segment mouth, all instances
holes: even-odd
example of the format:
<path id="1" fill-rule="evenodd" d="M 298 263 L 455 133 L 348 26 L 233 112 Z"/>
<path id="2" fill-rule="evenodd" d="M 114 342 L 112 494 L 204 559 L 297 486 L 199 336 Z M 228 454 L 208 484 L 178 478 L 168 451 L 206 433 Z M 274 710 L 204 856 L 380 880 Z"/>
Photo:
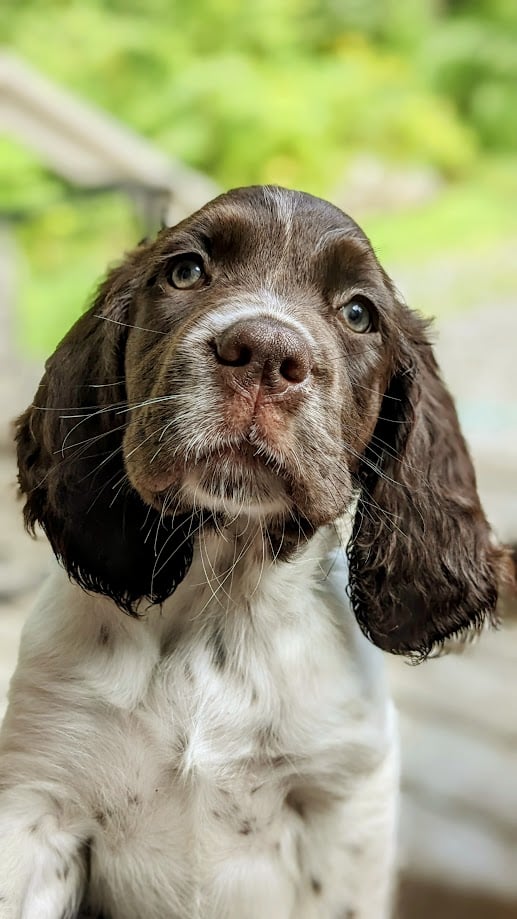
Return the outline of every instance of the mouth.
<path id="1" fill-rule="evenodd" d="M 151 474 L 149 469 L 134 482 L 143 499 L 166 514 L 171 512 L 171 508 L 185 512 L 204 509 L 213 512 L 221 512 L 233 515 L 244 514 L 251 517 L 282 516 L 291 508 L 292 502 L 289 496 L 290 475 L 284 459 L 262 440 L 247 437 L 232 442 L 224 441 L 214 443 L 190 456 L 186 454 L 182 459 L 178 458 L 170 469 L 159 474 Z"/>
<path id="2" fill-rule="evenodd" d="M 282 459 L 264 443 L 246 440 L 233 444 L 226 444 L 210 449 L 187 464 L 186 471 L 181 487 L 182 493 L 190 498 L 195 505 L 205 507 L 213 511 L 221 511 L 233 514 L 244 513 L 252 516 L 277 515 L 284 513 L 291 505 L 288 493 L 288 472 Z"/>

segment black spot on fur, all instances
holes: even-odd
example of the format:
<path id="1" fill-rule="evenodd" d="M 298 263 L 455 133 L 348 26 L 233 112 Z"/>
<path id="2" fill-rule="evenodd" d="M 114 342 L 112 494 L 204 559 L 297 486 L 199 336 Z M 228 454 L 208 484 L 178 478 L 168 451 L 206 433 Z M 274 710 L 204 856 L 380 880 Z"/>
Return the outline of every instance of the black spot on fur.
<path id="1" fill-rule="evenodd" d="M 271 758 L 271 763 L 272 767 L 277 769 L 287 766 L 285 765 L 292 766 L 292 759 L 286 755 L 280 754 L 282 755 L 275 756 Z"/>
<path id="2" fill-rule="evenodd" d="M 216 627 L 209 639 L 208 645 L 211 652 L 214 665 L 221 671 L 224 670 L 227 659 L 227 650 L 223 634 L 221 628 Z"/>
<path id="3" fill-rule="evenodd" d="M 91 862 L 92 858 L 93 838 L 89 836 L 84 842 L 81 847 L 80 852 L 80 859 L 84 862 L 86 870 L 86 879 L 88 883 L 91 876 Z"/>
<path id="4" fill-rule="evenodd" d="M 108 814 L 100 809 L 95 812 L 94 817 L 97 822 L 102 828 L 106 828 L 108 821 Z"/>
<path id="5" fill-rule="evenodd" d="M 322 885 L 320 881 L 319 880 L 315 878 L 311 878 L 311 886 L 314 893 L 318 895 L 321 894 L 322 890 Z"/>
<path id="6" fill-rule="evenodd" d="M 110 639 L 111 635 L 109 627 L 104 623 L 100 627 L 98 639 L 101 646 L 106 646 Z"/>
<path id="7" fill-rule="evenodd" d="M 252 829 L 250 822 L 247 820 L 245 821 L 244 821 L 239 830 L 239 834 L 244 835 L 248 835 L 251 833 Z"/>
<path id="8" fill-rule="evenodd" d="M 303 803 L 293 792 L 289 792 L 285 800 L 286 805 L 294 811 L 303 819 L 305 816 L 305 808 Z"/>

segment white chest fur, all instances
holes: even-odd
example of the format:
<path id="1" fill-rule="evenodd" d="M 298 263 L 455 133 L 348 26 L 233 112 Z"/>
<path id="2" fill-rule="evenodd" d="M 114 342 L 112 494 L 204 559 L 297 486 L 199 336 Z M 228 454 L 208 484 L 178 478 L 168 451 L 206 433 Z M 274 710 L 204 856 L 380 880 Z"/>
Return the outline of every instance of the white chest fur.
<path id="1" fill-rule="evenodd" d="M 105 601 L 92 599 L 57 576 L 26 629 L 21 656 L 47 686 L 55 680 L 57 697 L 45 752 L 48 767 L 63 793 L 63 768 L 67 776 L 68 805 L 87 826 L 92 845 L 92 901 L 118 917 L 242 917 L 287 916 L 296 909 L 306 861 L 319 861 L 309 844 L 308 822 L 315 826 L 353 795 L 359 777 L 372 773 L 385 758 L 392 732 L 379 652 L 362 637 L 345 601 L 344 561 L 320 538 L 297 560 L 262 570 L 262 566 L 235 569 L 232 583 L 225 581 L 225 559 L 207 553 L 195 560 L 189 575 L 162 611 L 149 610 L 144 621 L 130 621 Z M 207 586 L 207 562 L 214 576 Z"/>

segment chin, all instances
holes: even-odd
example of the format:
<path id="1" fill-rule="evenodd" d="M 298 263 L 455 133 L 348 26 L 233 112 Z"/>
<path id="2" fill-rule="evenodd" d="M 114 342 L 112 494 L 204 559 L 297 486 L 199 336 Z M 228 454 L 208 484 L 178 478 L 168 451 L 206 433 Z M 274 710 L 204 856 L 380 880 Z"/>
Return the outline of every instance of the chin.
<path id="1" fill-rule="evenodd" d="M 278 518 L 287 515 L 292 509 L 292 502 L 280 477 L 266 467 L 258 464 L 256 469 L 242 464 L 237 465 L 227 460 L 217 459 L 215 463 L 200 463 L 189 469 L 181 486 L 182 504 L 188 505 L 192 508 L 239 517 L 262 519 Z"/>

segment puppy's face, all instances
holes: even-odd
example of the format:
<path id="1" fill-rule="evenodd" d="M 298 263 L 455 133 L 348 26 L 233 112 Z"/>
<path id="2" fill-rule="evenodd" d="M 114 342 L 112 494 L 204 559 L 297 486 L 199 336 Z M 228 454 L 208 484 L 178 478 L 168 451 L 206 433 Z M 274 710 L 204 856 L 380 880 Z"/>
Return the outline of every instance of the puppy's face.
<path id="1" fill-rule="evenodd" d="M 424 655 L 449 636 L 480 626 L 495 610 L 498 577 L 505 554 L 494 544 L 477 495 L 474 473 L 451 399 L 440 378 L 423 320 L 400 302 L 360 228 L 333 205 L 299 192 L 256 187 L 224 194 L 175 228 L 164 230 L 156 240 L 139 247 L 107 276 L 91 309 L 75 325 L 49 360 L 34 403 L 18 421 L 18 455 L 26 525 L 41 524 L 70 576 L 85 588 L 110 596 L 123 610 L 135 612 L 142 597 L 158 604 L 169 596 L 188 571 L 200 526 L 229 522 L 240 514 L 257 517 L 269 536 L 272 564 L 282 564 L 316 528 L 335 521 L 357 501 L 352 537 L 348 547 L 351 602 L 362 629 L 377 645 L 396 653 Z"/>
<path id="2" fill-rule="evenodd" d="M 360 229 L 336 208 L 307 196 L 276 190 L 238 192 L 222 197 L 174 229 L 164 231 L 154 245 L 153 258 L 134 300 L 126 352 L 127 395 L 131 410 L 123 444 L 126 466 L 132 484 L 145 500 L 167 513 L 199 507 L 234 516 L 240 512 L 276 519 L 296 513 L 315 526 L 335 520 L 349 505 L 353 492 L 352 478 L 375 426 L 393 362 L 391 340 L 398 313 L 389 284 Z"/>

